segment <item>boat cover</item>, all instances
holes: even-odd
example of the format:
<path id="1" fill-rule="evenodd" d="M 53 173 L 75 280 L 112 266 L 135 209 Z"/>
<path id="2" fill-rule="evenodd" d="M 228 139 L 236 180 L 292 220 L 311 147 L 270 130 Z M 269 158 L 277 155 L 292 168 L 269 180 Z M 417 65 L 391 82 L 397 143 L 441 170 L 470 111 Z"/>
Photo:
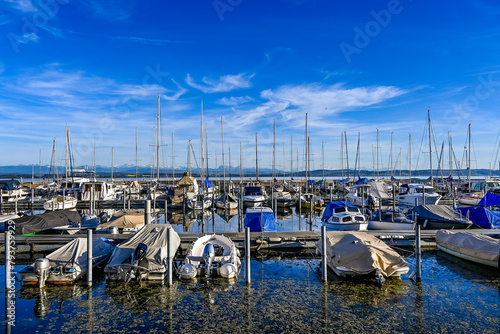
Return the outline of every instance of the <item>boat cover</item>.
<path id="1" fill-rule="evenodd" d="M 343 207 L 350 207 L 357 208 L 355 205 L 348 201 L 332 201 L 328 203 L 323 212 L 322 219 L 323 220 L 327 220 L 332 216 L 335 209 Z"/>
<path id="2" fill-rule="evenodd" d="M 496 211 L 492 211 L 483 207 L 460 207 L 456 209 L 465 217 L 468 217 L 474 224 L 486 229 L 495 229 L 500 228 L 500 212 Z"/>
<path id="3" fill-rule="evenodd" d="M 274 214 L 270 208 L 265 208 L 263 207 L 261 211 L 259 208 L 252 210 L 248 209 L 245 216 L 245 220 L 244 227 L 250 227 L 250 232 L 276 232 L 277 228 Z M 262 223 L 260 222 L 262 217 Z"/>
<path id="4" fill-rule="evenodd" d="M 423 205 L 415 206 L 412 211 L 417 215 L 417 219 L 419 220 L 440 221 L 438 222 L 449 221 L 462 221 L 466 218 L 460 214 L 461 213 L 456 211 L 452 208 L 447 206 L 441 205 L 430 205 L 428 204 L 424 206 Z"/>
<path id="5" fill-rule="evenodd" d="M 123 210 L 115 213 L 110 219 L 107 223 L 102 224 L 98 225 L 98 228 L 104 228 L 114 226 L 118 228 L 134 228 L 142 226 L 145 224 L 145 215 L 143 210 L 137 210 L 131 209 L 129 210 Z"/>
<path id="6" fill-rule="evenodd" d="M 367 184 L 371 186 L 370 187 L 368 191 L 368 194 L 376 198 L 380 198 L 380 199 L 384 200 L 392 198 L 392 194 L 391 196 L 387 191 L 384 183 L 380 181 L 371 181 Z"/>
<path id="7" fill-rule="evenodd" d="M 131 238 L 119 244 L 113 252 L 109 261 L 106 266 L 105 271 L 109 269 L 113 266 L 122 264 L 131 257 L 136 247 L 141 243 L 147 246 L 145 258 L 147 265 L 143 265 L 144 261 L 140 264 L 150 270 L 163 269 L 168 266 L 168 248 L 170 248 L 171 257 L 173 258 L 180 244 L 180 237 L 170 224 L 149 224 L 145 226 Z M 169 244 L 166 231 L 171 230 L 171 243 Z"/>
<path id="8" fill-rule="evenodd" d="M 326 248 L 328 263 L 335 267 L 342 267 L 347 269 L 360 275 L 368 274 L 379 268 L 382 274 L 387 277 L 391 276 L 395 272 L 400 269 L 407 267 L 405 260 L 388 245 L 376 237 L 364 232 L 356 232 L 326 231 Z M 317 243 L 317 249 L 322 252 L 322 243 L 320 239 Z"/>
<path id="9" fill-rule="evenodd" d="M 62 267 L 79 269 L 83 273 L 87 272 L 88 267 L 87 254 L 87 238 L 76 238 L 60 248 L 46 256 L 52 268 Z M 115 247 L 109 240 L 102 238 L 94 238 L 92 241 L 92 254 L 94 261 L 99 262 L 100 260 L 104 260 L 111 255 Z M 34 263 L 31 265 L 34 267 Z"/>
<path id="10" fill-rule="evenodd" d="M 438 230 L 436 234 L 436 243 L 442 247 L 459 253 L 480 259 L 498 262 L 500 257 L 500 241 L 484 235 L 469 233 L 471 232 L 455 232 L 447 230 Z"/>
<path id="11" fill-rule="evenodd" d="M 74 211 L 64 210 L 57 211 L 49 211 L 38 215 L 32 216 L 25 216 L 15 220 L 15 230 L 17 235 L 33 233 L 51 229 L 51 228 L 61 226 L 77 224 L 81 224 L 81 218 L 78 212 Z"/>
<path id="12" fill-rule="evenodd" d="M 478 204 L 480 206 L 500 206 L 500 195 L 489 192 L 486 193 L 486 194 L 481 200 Z"/>

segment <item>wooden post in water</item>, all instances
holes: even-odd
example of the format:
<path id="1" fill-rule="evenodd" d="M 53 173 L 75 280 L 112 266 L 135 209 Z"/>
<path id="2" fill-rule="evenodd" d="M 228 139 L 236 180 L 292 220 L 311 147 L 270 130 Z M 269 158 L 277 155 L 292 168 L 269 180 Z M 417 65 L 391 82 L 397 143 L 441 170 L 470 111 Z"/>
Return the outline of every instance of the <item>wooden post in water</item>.
<path id="1" fill-rule="evenodd" d="M 322 280 L 323 282 L 327 282 L 328 278 L 327 277 L 327 261 L 326 242 L 326 226 L 323 225 L 321 228 L 321 232 L 322 258 Z"/>
<path id="2" fill-rule="evenodd" d="M 150 224 L 151 222 L 151 200 L 146 200 L 145 203 L 145 224 Z"/>
<path id="3" fill-rule="evenodd" d="M 251 260 L 250 249 L 250 227 L 246 227 L 245 230 L 245 268 L 246 280 L 246 284 L 249 285 L 251 284 L 251 275 L 250 264 Z"/>
<path id="4" fill-rule="evenodd" d="M 168 273 L 167 277 L 168 285 L 169 287 L 173 285 L 172 280 L 173 280 L 172 276 L 173 270 L 172 272 L 173 260 L 173 254 L 171 254 L 171 253 L 172 233 L 171 235 L 172 228 L 168 228 L 167 231 L 167 242 L 168 246 L 167 248 L 168 268 Z"/>
<path id="5" fill-rule="evenodd" d="M 92 286 L 92 271 L 93 259 L 92 238 L 92 229 L 88 229 L 87 232 L 87 262 L 88 260 L 87 267 L 87 286 L 90 287 Z"/>

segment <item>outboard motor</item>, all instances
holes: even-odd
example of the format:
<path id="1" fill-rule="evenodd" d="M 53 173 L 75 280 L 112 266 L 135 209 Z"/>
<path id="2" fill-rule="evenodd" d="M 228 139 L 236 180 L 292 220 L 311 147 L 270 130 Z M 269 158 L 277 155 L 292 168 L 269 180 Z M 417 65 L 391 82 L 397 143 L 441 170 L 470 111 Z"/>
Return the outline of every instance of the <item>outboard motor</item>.
<path id="1" fill-rule="evenodd" d="M 131 262 L 132 264 L 137 266 L 143 260 L 146 255 L 147 247 L 145 244 L 141 243 L 139 243 L 135 249 L 133 254 L 132 255 L 132 260 Z"/>
<path id="2" fill-rule="evenodd" d="M 49 259 L 45 258 L 40 258 L 35 261 L 35 265 L 34 266 L 35 272 L 38 277 L 38 282 L 39 288 L 41 288 L 45 286 L 45 282 L 49 275 L 50 264 Z"/>
<path id="3" fill-rule="evenodd" d="M 206 278 L 210 278 L 211 268 L 212 270 L 212 264 L 215 257 L 215 252 L 214 247 L 212 244 L 208 243 L 205 247 L 203 253 L 203 257 L 205 264 L 205 276 Z"/>
<path id="4" fill-rule="evenodd" d="M 102 224 L 107 222 L 109 218 L 108 212 L 104 211 L 102 212 L 98 215 L 99 223 Z"/>

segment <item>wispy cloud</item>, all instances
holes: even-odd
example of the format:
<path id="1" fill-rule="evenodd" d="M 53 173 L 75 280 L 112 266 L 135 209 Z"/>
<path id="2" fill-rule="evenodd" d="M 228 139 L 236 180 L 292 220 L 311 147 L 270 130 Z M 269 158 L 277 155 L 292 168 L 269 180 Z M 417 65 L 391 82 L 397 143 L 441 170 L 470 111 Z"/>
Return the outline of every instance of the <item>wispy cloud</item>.
<path id="1" fill-rule="evenodd" d="M 249 102 L 255 101 L 254 99 L 248 96 L 242 96 L 238 97 L 224 97 L 216 101 L 216 103 L 223 105 L 230 106 L 235 106 L 245 104 Z"/>
<path id="2" fill-rule="evenodd" d="M 132 14 L 135 5 L 135 1 L 131 0 L 109 0 L 105 1 L 87 0 L 81 0 L 81 2 L 91 10 L 95 14 L 112 20 L 116 20 L 120 21 L 129 19 Z"/>
<path id="3" fill-rule="evenodd" d="M 19 10 L 23 12 L 32 12 L 37 11 L 36 7 L 33 4 L 31 0 L 4 0 L 8 3 L 14 8 Z"/>
<path id="4" fill-rule="evenodd" d="M 38 42 L 40 38 L 39 37 L 36 33 L 32 32 L 33 33 L 28 33 L 21 36 L 14 35 L 11 37 L 17 40 L 15 41 L 19 43 L 26 44 L 32 42 Z"/>
<path id="5" fill-rule="evenodd" d="M 251 87 L 251 83 L 250 81 L 254 74 L 250 75 L 246 75 L 245 73 L 241 73 L 236 75 L 226 75 L 222 76 L 217 80 L 211 79 L 204 76 L 202 80 L 203 84 L 197 84 L 193 78 L 188 74 L 185 81 L 188 85 L 192 87 L 200 90 L 205 93 L 209 93 L 228 92 L 236 89 L 247 88 Z"/>

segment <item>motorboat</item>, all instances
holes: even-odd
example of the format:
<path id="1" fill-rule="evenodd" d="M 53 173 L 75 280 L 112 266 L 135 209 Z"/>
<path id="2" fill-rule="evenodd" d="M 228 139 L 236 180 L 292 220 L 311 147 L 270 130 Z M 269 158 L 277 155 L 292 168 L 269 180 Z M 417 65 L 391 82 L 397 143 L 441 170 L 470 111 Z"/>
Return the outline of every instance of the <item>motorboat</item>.
<path id="1" fill-rule="evenodd" d="M 1 198 L 2 202 L 13 202 L 24 199 L 28 198 L 28 193 L 27 191 L 18 180 L 10 179 L 12 180 L 0 180 L 0 186 Z"/>
<path id="2" fill-rule="evenodd" d="M 477 193 L 473 193 L 463 194 L 458 196 L 458 203 L 462 205 L 475 206 L 477 206 L 483 197 L 483 194 L 480 192 L 475 192 Z"/>
<path id="3" fill-rule="evenodd" d="M 170 262 L 171 264 L 180 245 L 180 237 L 170 224 L 147 224 L 131 238 L 117 245 L 110 258 L 104 270 L 107 280 L 113 280 L 129 282 L 130 280 L 145 281 L 155 281 L 163 283 L 168 274 L 168 268 Z"/>
<path id="4" fill-rule="evenodd" d="M 436 243 L 438 248 L 443 251 L 454 256 L 470 261 L 497 268 L 500 268 L 500 241 L 491 237 L 485 235 L 477 234 L 465 231 L 460 231 L 438 230 L 436 233 Z"/>
<path id="5" fill-rule="evenodd" d="M 364 232 L 326 231 L 326 250 L 322 249 L 322 240 L 317 241 L 317 251 L 322 254 L 326 253 L 327 265 L 338 277 L 374 277 L 380 285 L 389 277 L 399 277 L 408 273 L 409 267 L 404 259 L 396 252 L 392 248 L 376 237 Z"/>
<path id="6" fill-rule="evenodd" d="M 423 224 L 423 228 L 428 229 L 465 229 L 470 228 L 473 224 L 473 222 L 451 207 L 442 205 L 420 205 L 414 207 L 412 211 L 415 218 L 418 222 Z"/>
<path id="7" fill-rule="evenodd" d="M 117 186 L 113 183 L 102 181 L 96 181 L 94 182 L 88 182 L 84 183 L 82 192 L 81 196 L 83 201 L 88 201 L 92 200 L 97 201 L 102 201 L 115 200 L 119 197 L 119 193 L 117 190 Z"/>
<path id="8" fill-rule="evenodd" d="M 275 199 L 277 207 L 284 208 L 292 206 L 294 204 L 294 200 L 291 195 L 290 192 L 286 191 L 281 191 L 283 192 L 276 193 Z"/>
<path id="9" fill-rule="evenodd" d="M 264 202 L 266 200 L 265 193 L 262 187 L 260 186 L 247 186 L 244 190 L 243 201 L 244 205 L 248 207 L 252 207 L 261 206 Z"/>
<path id="10" fill-rule="evenodd" d="M 200 276 L 205 278 L 220 277 L 228 279 L 236 278 L 241 268 L 240 254 L 233 241 L 229 238 L 223 235 L 211 234 L 213 235 L 205 235 L 200 237 L 189 246 L 186 256 L 178 271 L 181 279 L 192 279 Z"/>
<path id="11" fill-rule="evenodd" d="M 215 206 L 220 209 L 224 209 L 229 210 L 236 209 L 238 206 L 238 201 L 235 196 L 229 193 L 223 193 L 222 195 L 218 197 L 215 201 Z"/>
<path id="12" fill-rule="evenodd" d="M 108 231 L 115 227 L 122 233 L 134 233 L 141 229 L 145 224 L 145 214 L 144 210 L 132 209 L 127 210 L 122 210 L 117 212 L 113 214 L 107 222 L 102 223 L 98 225 L 96 230 L 104 230 Z"/>
<path id="13" fill-rule="evenodd" d="M 244 226 L 250 228 L 250 232 L 276 232 L 277 230 L 276 221 L 274 213 L 270 207 L 253 207 L 247 209 L 244 221 Z"/>
<path id="14" fill-rule="evenodd" d="M 72 209 L 76 207 L 78 201 L 76 197 L 70 196 L 68 196 L 58 195 L 51 198 L 44 202 L 43 207 L 45 210 L 50 211 Z"/>
<path id="15" fill-rule="evenodd" d="M 370 230 L 414 230 L 416 222 L 408 218 L 404 213 L 399 211 L 397 210 L 392 210 L 378 211 L 374 212 L 373 216 L 369 219 L 367 228 Z"/>
<path id="16" fill-rule="evenodd" d="M 79 224 L 82 222 L 81 217 L 78 212 L 69 210 L 58 210 L 56 211 L 50 211 L 32 216 L 24 216 L 15 220 L 15 227 L 16 235 L 23 235 L 44 233 L 57 227 Z"/>
<path id="17" fill-rule="evenodd" d="M 322 217 L 322 221 L 327 230 L 342 231 L 362 231 L 367 230 L 368 223 L 364 214 L 363 215 L 358 207 L 347 201 L 331 201 L 324 209 Z"/>
<path id="18" fill-rule="evenodd" d="M 211 209 L 213 204 L 211 198 L 199 194 L 194 198 L 190 200 L 186 200 L 186 207 L 191 210 L 206 210 Z"/>
<path id="19" fill-rule="evenodd" d="M 319 211 L 323 210 L 323 206 L 324 202 L 320 197 L 311 193 L 303 193 L 305 194 L 301 194 L 298 200 L 298 205 L 300 205 L 301 209 L 303 209 L 309 211 L 310 211 L 312 207 L 312 211 Z"/>
<path id="20" fill-rule="evenodd" d="M 434 188 L 430 186 L 422 184 L 402 184 L 400 188 L 399 196 L 397 198 L 399 204 L 402 205 L 412 207 L 419 205 L 437 205 L 442 196 L 438 194 Z"/>
<path id="21" fill-rule="evenodd" d="M 86 275 L 89 269 L 87 249 L 88 245 L 87 238 L 75 238 L 70 242 L 43 258 L 38 259 L 32 264 L 25 267 L 19 273 L 23 284 L 37 284 L 40 288 L 47 284 L 71 284 Z M 92 263 L 91 267 L 93 268 L 102 264 L 109 258 L 115 247 L 109 240 L 102 238 L 94 238 L 92 241 Z"/>

